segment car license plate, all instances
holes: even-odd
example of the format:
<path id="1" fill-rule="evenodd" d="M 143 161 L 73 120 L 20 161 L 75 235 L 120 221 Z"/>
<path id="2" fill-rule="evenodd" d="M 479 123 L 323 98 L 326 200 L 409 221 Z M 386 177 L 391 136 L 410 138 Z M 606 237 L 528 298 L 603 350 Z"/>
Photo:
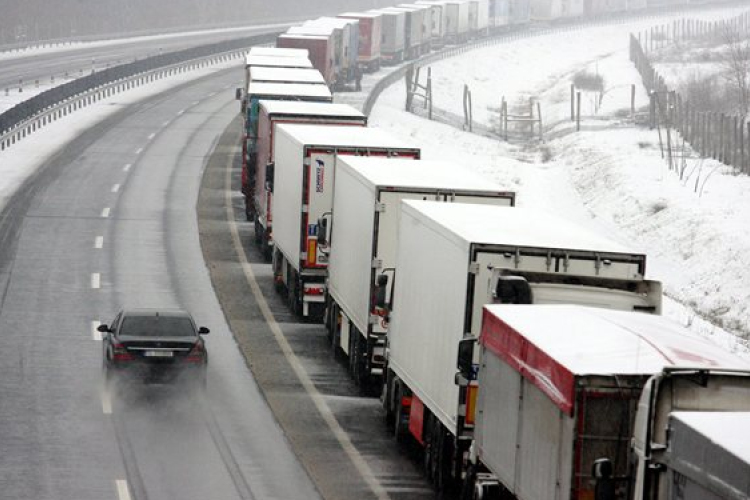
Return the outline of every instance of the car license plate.
<path id="1" fill-rule="evenodd" d="M 150 351 L 145 351 L 145 356 L 150 357 L 173 357 L 173 351 L 160 351 L 148 350 Z"/>

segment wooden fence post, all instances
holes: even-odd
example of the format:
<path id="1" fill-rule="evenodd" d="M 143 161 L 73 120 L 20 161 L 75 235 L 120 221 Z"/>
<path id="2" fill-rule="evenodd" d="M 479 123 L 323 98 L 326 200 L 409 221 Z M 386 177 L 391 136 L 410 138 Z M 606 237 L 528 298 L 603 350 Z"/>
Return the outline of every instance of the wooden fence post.
<path id="1" fill-rule="evenodd" d="M 571 121 L 575 121 L 575 85 L 571 83 L 570 90 L 570 115 Z"/>
<path id="2" fill-rule="evenodd" d="M 542 119 L 541 106 L 539 102 L 537 102 L 537 114 L 539 122 L 539 138 L 540 142 L 543 141 L 543 126 Z"/>
<path id="3" fill-rule="evenodd" d="M 636 90 L 636 86 L 635 84 L 631 84 L 631 119 L 635 119 L 635 102 Z"/>
<path id="4" fill-rule="evenodd" d="M 577 103 L 576 124 L 576 131 L 580 131 L 580 124 L 581 96 L 581 92 L 577 90 Z"/>

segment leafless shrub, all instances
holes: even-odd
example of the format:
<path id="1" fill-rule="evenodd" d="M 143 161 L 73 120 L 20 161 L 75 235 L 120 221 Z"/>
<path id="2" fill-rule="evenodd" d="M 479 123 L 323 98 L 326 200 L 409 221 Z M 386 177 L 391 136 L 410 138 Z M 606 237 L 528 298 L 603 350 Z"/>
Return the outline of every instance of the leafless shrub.
<path id="1" fill-rule="evenodd" d="M 725 70 L 725 76 L 732 90 L 731 94 L 735 102 L 735 110 L 742 116 L 746 116 L 750 105 L 750 40 L 743 37 L 738 29 L 727 23 L 723 26 L 722 35 L 723 41 L 726 46 L 723 63 Z"/>
<path id="2" fill-rule="evenodd" d="M 650 215 L 654 215 L 668 208 L 667 202 L 664 200 L 660 200 L 655 202 L 654 202 L 648 207 L 648 211 Z"/>

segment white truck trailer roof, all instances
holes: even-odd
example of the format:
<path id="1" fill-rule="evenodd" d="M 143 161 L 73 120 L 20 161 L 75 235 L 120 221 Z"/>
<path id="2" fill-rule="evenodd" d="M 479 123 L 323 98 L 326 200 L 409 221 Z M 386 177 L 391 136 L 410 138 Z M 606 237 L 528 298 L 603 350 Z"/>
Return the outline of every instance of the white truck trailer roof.
<path id="1" fill-rule="evenodd" d="M 252 69 L 252 80 L 256 82 L 265 82 L 269 83 L 276 82 L 301 83 L 326 84 L 325 80 L 322 75 L 317 69 L 311 68 L 293 68 L 271 67 L 258 67 Z"/>
<path id="2" fill-rule="evenodd" d="M 446 204 L 435 202 L 404 202 L 410 206 L 404 210 L 421 212 L 428 219 L 434 222 L 435 229 L 444 225 L 455 237 L 468 245 L 473 243 L 507 245 L 526 247 L 552 248 L 563 250 L 575 250 L 584 249 L 588 251 L 635 254 L 641 253 L 620 243 L 605 237 L 595 232 L 574 224 L 563 218 L 551 213 L 527 208 L 512 208 L 492 206 Z"/>
<path id="3" fill-rule="evenodd" d="M 312 68 L 313 66 L 310 60 L 306 57 L 283 57 L 264 55 L 257 55 L 249 54 L 246 58 L 245 65 L 255 67 L 271 67 L 294 68 Z"/>
<path id="4" fill-rule="evenodd" d="M 259 105 L 266 109 L 269 114 L 280 114 L 302 116 L 339 116 L 348 117 L 365 118 L 365 115 L 358 110 L 349 105 L 344 104 L 313 102 L 305 102 L 266 100 L 261 99 Z"/>
<path id="5" fill-rule="evenodd" d="M 305 25 L 292 27 L 287 30 L 286 34 L 299 35 L 305 35 L 328 36 L 332 35 L 337 29 L 340 30 L 343 28 L 325 24 L 314 24 L 310 25 L 306 24 Z"/>
<path id="6" fill-rule="evenodd" d="M 459 165 L 445 161 L 429 160 L 384 159 L 373 157 L 351 157 L 344 159 L 345 163 L 349 164 L 357 176 L 364 181 L 381 186 L 388 186 L 396 188 L 419 188 L 427 185 L 431 190 L 440 189 L 449 192 L 457 190 L 497 191 L 507 193 L 506 189 L 494 182 Z"/>
<path id="7" fill-rule="evenodd" d="M 563 411 L 570 414 L 575 404 L 575 377 L 591 375 L 653 375 L 668 367 L 750 369 L 750 362 L 693 333 L 685 327 L 665 317 L 572 305 L 498 305 L 485 305 L 480 341 L 486 348 L 512 366 L 543 392 Z"/>
<path id="8" fill-rule="evenodd" d="M 246 92 L 250 96 L 296 96 L 312 98 L 333 98 L 328 86 L 316 84 L 297 84 L 271 83 L 255 82 L 251 81 Z"/>
<path id="9" fill-rule="evenodd" d="M 323 127 L 315 125 L 301 124 L 283 124 L 278 126 L 295 139 L 298 143 L 313 147 L 318 146 L 329 148 L 352 146 L 366 148 L 406 149 L 413 150 L 415 147 L 379 129 L 372 128 L 341 126 L 329 126 Z"/>
<path id="10" fill-rule="evenodd" d="M 374 11 L 370 11 L 368 12 L 349 12 L 340 14 L 338 15 L 347 18 L 355 17 L 366 18 L 378 18 L 382 15 Z"/>
<path id="11" fill-rule="evenodd" d="M 247 55 L 252 56 L 263 56 L 284 57 L 309 58 L 309 53 L 307 49 L 291 48 L 265 47 L 252 47 Z"/>

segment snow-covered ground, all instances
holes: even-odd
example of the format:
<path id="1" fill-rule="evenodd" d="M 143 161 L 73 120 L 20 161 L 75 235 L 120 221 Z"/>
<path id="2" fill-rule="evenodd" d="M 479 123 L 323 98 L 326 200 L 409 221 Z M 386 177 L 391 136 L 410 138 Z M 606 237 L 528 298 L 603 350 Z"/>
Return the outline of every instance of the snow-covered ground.
<path id="1" fill-rule="evenodd" d="M 474 135 L 403 112 L 404 96 L 403 82 L 395 85 L 382 94 L 369 123 L 421 145 L 424 158 L 445 159 L 468 166 L 518 192 L 518 206 L 533 206 L 557 212 L 649 253 L 649 278 L 662 280 L 668 297 L 664 312 L 731 349 L 747 352 L 745 337 L 748 331 L 750 292 L 750 232 L 745 229 L 750 218 L 750 200 L 743 194 L 750 191 L 750 178 L 734 175 L 715 161 L 690 161 L 682 181 L 660 156 L 658 132 L 636 127 L 621 116 L 630 114 L 630 84 L 638 83 L 637 108 L 648 104 L 637 73 L 628 59 L 628 34 L 654 25 L 651 20 L 540 37 L 472 51 L 464 56 L 432 64 L 435 105 L 460 114 L 462 85 L 467 82 L 472 89 L 475 120 L 487 124 L 492 120 L 486 106 L 496 106 L 502 94 L 511 103 L 525 101 L 532 95 L 539 100 L 548 123 L 569 117 L 570 77 L 582 69 L 594 70 L 604 77 L 607 90 L 595 123 L 601 130 L 567 134 L 540 147 L 510 144 Z M 738 9 L 728 9 L 720 14 L 712 11 L 710 18 L 736 16 Z M 593 107 L 582 112 L 591 116 Z"/>

